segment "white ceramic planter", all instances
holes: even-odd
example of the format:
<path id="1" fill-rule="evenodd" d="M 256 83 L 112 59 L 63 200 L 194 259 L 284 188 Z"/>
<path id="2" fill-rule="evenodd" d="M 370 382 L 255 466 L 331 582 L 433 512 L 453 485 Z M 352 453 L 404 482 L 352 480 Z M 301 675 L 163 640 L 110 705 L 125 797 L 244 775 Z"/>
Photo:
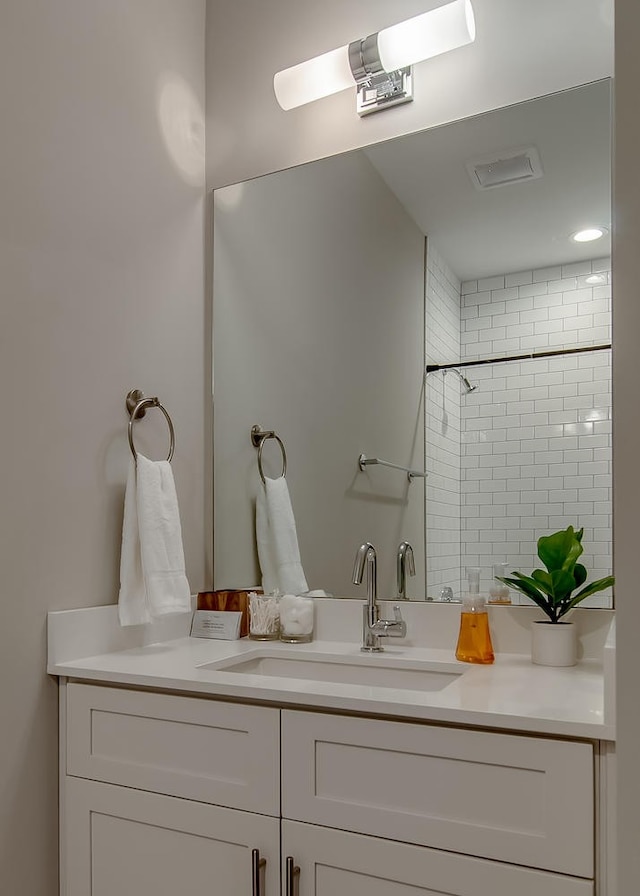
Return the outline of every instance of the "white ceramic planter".
<path id="1" fill-rule="evenodd" d="M 531 624 L 532 638 L 532 646 L 531 657 L 534 664 L 550 666 L 574 666 L 577 661 L 577 631 L 575 623 L 568 622 L 562 623 L 555 623 L 540 621 L 536 621 Z"/>

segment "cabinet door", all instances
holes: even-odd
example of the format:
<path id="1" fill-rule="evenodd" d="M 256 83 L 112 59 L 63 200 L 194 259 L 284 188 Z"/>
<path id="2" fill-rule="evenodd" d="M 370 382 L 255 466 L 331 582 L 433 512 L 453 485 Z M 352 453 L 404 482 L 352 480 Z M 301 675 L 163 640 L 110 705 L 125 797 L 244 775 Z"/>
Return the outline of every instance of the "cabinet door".
<path id="1" fill-rule="evenodd" d="M 279 711 L 272 708 L 231 704 L 215 700 L 76 683 L 67 685 L 68 710 L 67 725 L 67 774 L 75 776 L 278 817 L 280 800 L 279 759 Z"/>
<path id="2" fill-rule="evenodd" d="M 295 822 L 283 821 L 283 894 L 289 896 L 385 896 L 510 896 L 593 896 L 593 882 L 454 854 Z M 287 856 L 300 871 L 293 880 L 287 872 Z"/>
<path id="3" fill-rule="evenodd" d="M 282 816 L 288 819 L 572 875 L 591 879 L 594 874 L 594 765 L 592 744 L 463 729 L 290 711 L 282 711 Z"/>
<path id="4" fill-rule="evenodd" d="M 253 884 L 254 848 L 267 863 L 260 871 L 261 895 L 276 896 L 279 892 L 279 823 L 276 819 L 106 784 L 67 778 L 65 813 L 61 823 L 65 826 L 64 854 L 67 888 L 63 896 L 204 896 L 251 896 L 255 891 Z"/>

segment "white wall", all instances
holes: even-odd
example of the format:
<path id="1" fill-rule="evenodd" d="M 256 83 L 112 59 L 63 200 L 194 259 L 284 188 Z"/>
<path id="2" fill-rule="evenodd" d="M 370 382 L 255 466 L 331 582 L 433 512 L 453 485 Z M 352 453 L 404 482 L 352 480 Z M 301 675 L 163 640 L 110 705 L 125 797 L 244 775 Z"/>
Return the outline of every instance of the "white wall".
<path id="1" fill-rule="evenodd" d="M 460 382 L 456 375 L 433 372 L 425 378 L 425 445 L 426 467 L 429 474 L 426 485 L 426 519 L 427 595 L 437 601 L 444 586 L 451 587 L 456 597 L 460 594 L 461 548 L 461 393 Z M 460 281 L 432 241 L 427 239 L 427 253 L 425 326 L 426 365 L 451 363 L 460 357 L 461 316 L 460 311 Z"/>
<path id="2" fill-rule="evenodd" d="M 362 591 L 350 583 L 355 554 L 361 542 L 371 541 L 378 551 L 379 595 L 393 598 L 396 584 L 396 550 L 404 539 L 415 547 L 416 577 L 408 581 L 409 596 L 424 597 L 424 479 L 408 482 L 404 473 L 376 466 L 360 472 L 356 463 L 361 452 L 412 468 L 424 469 L 424 425 L 422 379 L 424 363 L 424 237 L 363 153 L 354 153 L 265 177 L 216 193 L 214 231 L 214 272 L 215 584 L 217 588 L 246 587 L 261 582 L 254 541 L 255 496 L 259 485 L 255 450 L 248 436 L 254 423 L 276 431 L 284 442 L 288 457 L 287 480 L 297 523 L 301 557 L 309 587 L 342 596 Z M 281 470 L 279 448 L 272 442 L 264 448 L 265 475 L 278 476 Z"/>
<path id="3" fill-rule="evenodd" d="M 612 0 L 480 0 L 474 4 L 477 28 L 476 43 L 415 66 L 415 102 L 360 120 L 355 112 L 354 91 L 349 90 L 287 113 L 280 109 L 273 94 L 272 77 L 278 71 L 442 4 L 442 0 L 327 0 L 321 3 L 304 0 L 209 0 L 208 7 L 207 120 L 211 140 L 208 155 L 208 183 L 212 188 L 369 144 L 612 75 Z"/>
<path id="4" fill-rule="evenodd" d="M 51 896 L 57 893 L 57 696 L 56 683 L 45 675 L 47 610 L 111 603 L 116 599 L 123 491 L 128 459 L 124 397 L 133 386 L 158 395 L 172 414 L 178 436 L 174 467 L 180 499 L 189 577 L 194 589 L 205 581 L 204 490 L 205 360 L 207 345 L 203 282 L 202 126 L 188 138 L 175 125 L 188 97 L 186 122 L 197 126 L 197 107 L 204 103 L 204 0 L 87 3 L 82 0 L 9 0 L 0 5 L 0 120 L 2 124 L 0 180 L 0 371 L 2 422 L 0 456 L 2 469 L 0 659 L 2 733 L 0 737 L 0 893 Z M 163 426 L 151 413 L 139 428 L 140 447 L 161 455 L 166 446 Z M 159 90 L 168 83 L 163 106 L 180 170 L 169 155 L 158 114 Z"/>
<path id="5" fill-rule="evenodd" d="M 618 724 L 617 757 L 619 775 L 617 830 L 618 866 L 618 896 L 630 896 L 637 891 L 640 878 L 640 852 L 637 847 L 640 828 L 640 774 L 638 770 L 638 748 L 640 744 L 640 713 L 638 709 L 638 633 L 640 629 L 640 604 L 638 590 L 638 546 L 640 542 L 640 478 L 638 470 L 638 446 L 640 439 L 640 424 L 638 416 L 638 335 L 640 331 L 640 308 L 637 293 L 638 246 L 640 242 L 640 179 L 637 172 L 640 125 L 637 110 L 640 69 L 637 40 L 640 29 L 640 8 L 635 0 L 616 0 L 616 69 L 615 92 L 614 239 L 613 261 L 615 292 L 613 313 L 614 473 L 614 556 L 616 579 L 617 650 L 617 712 Z"/>

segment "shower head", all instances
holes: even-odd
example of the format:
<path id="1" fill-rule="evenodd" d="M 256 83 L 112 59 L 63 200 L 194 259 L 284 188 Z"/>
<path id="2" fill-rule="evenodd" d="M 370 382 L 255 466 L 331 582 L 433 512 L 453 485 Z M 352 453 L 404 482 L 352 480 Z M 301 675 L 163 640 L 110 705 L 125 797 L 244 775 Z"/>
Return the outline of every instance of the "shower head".
<path id="1" fill-rule="evenodd" d="M 461 375 L 461 380 L 468 394 L 469 393 L 477 389 L 478 389 L 478 383 L 471 384 L 465 375 Z"/>
<path id="2" fill-rule="evenodd" d="M 467 395 L 478 388 L 478 383 L 471 384 L 465 375 L 461 371 L 456 368 L 450 368 L 444 370 L 445 375 L 449 371 L 456 373 L 460 380 L 464 388 Z"/>

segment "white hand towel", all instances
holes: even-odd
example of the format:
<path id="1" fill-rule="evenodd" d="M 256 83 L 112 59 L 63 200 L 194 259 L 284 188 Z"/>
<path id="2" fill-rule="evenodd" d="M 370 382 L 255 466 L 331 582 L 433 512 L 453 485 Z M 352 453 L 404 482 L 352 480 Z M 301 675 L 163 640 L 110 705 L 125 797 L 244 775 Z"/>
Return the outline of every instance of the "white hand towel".
<path id="1" fill-rule="evenodd" d="M 259 561 L 262 574 L 262 588 L 265 594 L 270 594 L 280 589 L 278 583 L 275 559 L 273 555 L 273 542 L 270 531 L 267 504 L 266 492 L 264 487 L 259 487 L 256 503 L 256 538 Z"/>
<path id="2" fill-rule="evenodd" d="M 166 461 L 151 461 L 139 453 L 135 464 L 131 459 L 126 491 L 121 562 L 121 585 L 119 599 L 119 613 L 121 625 L 141 624 L 166 615 L 191 611 L 190 587 L 186 578 L 179 512 L 174 480 L 170 464 Z"/>
<path id="3" fill-rule="evenodd" d="M 256 508 L 256 533 L 258 552 L 263 578 L 263 590 L 268 593 L 277 589 L 282 593 L 300 594 L 307 591 L 308 587 L 301 563 L 295 522 L 287 484 L 284 476 L 275 480 L 266 478 L 265 487 L 259 491 Z"/>
<path id="4" fill-rule="evenodd" d="M 132 457 L 129 466 L 124 503 L 124 512 L 120 568 L 120 588 L 118 606 L 120 625 L 125 626 L 144 624 L 151 620 L 147 605 L 146 592 L 142 569 L 137 509 L 136 482 L 136 472 L 135 463 Z"/>

